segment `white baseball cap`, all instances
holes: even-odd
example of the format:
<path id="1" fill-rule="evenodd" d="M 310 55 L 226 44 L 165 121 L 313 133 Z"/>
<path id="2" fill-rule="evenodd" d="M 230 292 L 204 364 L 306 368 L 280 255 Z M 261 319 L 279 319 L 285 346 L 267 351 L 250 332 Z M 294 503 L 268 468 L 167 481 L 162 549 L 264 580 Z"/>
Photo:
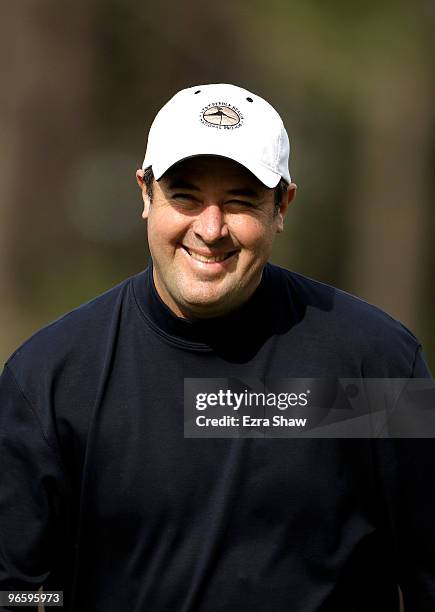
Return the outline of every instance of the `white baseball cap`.
<path id="1" fill-rule="evenodd" d="M 288 165 L 290 148 L 288 136 L 281 118 L 277 112 L 267 101 L 247 90 L 231 84 L 208 84 L 195 86 L 178 91 L 158 112 L 150 128 L 146 152 L 142 168 L 145 169 L 151 166 L 156 180 L 160 179 L 171 166 L 184 159 L 199 155 L 216 155 L 233 159 L 247 168 L 264 184 L 270 188 L 276 187 L 282 176 L 289 184 L 291 180 Z"/>

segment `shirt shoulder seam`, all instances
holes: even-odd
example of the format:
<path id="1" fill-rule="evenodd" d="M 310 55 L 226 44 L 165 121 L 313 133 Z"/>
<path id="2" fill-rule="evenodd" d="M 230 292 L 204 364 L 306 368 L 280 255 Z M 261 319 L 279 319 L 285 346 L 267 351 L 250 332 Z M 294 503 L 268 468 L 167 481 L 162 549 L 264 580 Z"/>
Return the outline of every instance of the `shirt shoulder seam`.
<path id="1" fill-rule="evenodd" d="M 417 345 L 415 349 L 414 354 L 413 362 L 411 368 L 410 378 L 414 378 L 414 375 L 417 358 L 418 353 L 422 348 L 422 344 L 419 342 L 417 342 Z"/>
<path id="2" fill-rule="evenodd" d="M 62 471 L 65 472 L 65 470 L 62 459 L 59 455 L 58 450 L 51 444 L 46 435 L 40 419 L 38 414 L 31 401 L 26 394 L 17 379 L 10 366 L 9 366 L 7 362 L 4 366 L 4 371 L 8 372 L 13 383 L 16 388 L 22 396 L 26 403 L 29 408 L 35 417 L 39 427 L 40 432 L 46 444 L 54 455 L 55 455 L 57 463 L 58 463 Z"/>

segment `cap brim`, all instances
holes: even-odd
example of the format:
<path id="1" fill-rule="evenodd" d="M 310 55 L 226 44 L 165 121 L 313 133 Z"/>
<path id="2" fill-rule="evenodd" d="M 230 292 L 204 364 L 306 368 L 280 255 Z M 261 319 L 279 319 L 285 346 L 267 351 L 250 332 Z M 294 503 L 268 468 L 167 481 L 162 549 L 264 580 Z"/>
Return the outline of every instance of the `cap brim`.
<path id="1" fill-rule="evenodd" d="M 268 188 L 272 188 L 276 187 L 282 177 L 281 175 L 258 163 L 248 159 L 246 156 L 226 152 L 224 154 L 215 151 L 202 151 L 200 152 L 180 154 L 169 157 L 163 162 L 149 164 L 144 161 L 143 168 L 152 166 L 155 179 L 159 180 L 171 167 L 180 162 L 187 159 L 198 156 L 207 155 L 227 158 L 237 162 L 247 169 L 261 182 Z"/>

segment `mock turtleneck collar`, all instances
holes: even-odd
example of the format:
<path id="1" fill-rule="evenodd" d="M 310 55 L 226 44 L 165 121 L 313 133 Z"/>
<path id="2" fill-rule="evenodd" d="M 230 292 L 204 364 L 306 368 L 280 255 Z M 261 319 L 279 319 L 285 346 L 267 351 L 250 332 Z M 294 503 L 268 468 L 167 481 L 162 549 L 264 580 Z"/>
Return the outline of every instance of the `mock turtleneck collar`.
<path id="1" fill-rule="evenodd" d="M 176 316 L 161 299 L 154 285 L 152 270 L 152 260 L 148 267 L 142 272 L 133 277 L 133 288 L 139 308 L 149 325 L 169 342 L 193 350 L 212 350 L 236 361 L 250 358 L 269 337 L 278 331 L 281 289 L 280 282 L 274 282 L 269 264 L 264 269 L 260 283 L 249 300 L 237 310 L 225 316 L 211 319 L 197 320 L 190 320 Z"/>

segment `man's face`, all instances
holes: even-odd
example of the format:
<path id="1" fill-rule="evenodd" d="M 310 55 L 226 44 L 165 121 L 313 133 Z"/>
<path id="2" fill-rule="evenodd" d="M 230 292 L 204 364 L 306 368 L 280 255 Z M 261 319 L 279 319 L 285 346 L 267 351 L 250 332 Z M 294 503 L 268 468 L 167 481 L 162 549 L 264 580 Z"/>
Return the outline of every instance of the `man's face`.
<path id="1" fill-rule="evenodd" d="M 244 303 L 252 294 L 260 282 L 263 268 L 270 256 L 275 235 L 283 230 L 283 217 L 296 188 L 291 185 L 278 213 L 274 209 L 274 190 L 267 188 L 243 166 L 229 159 L 215 156 L 198 156 L 183 161 L 169 169 L 161 179 L 153 183 L 153 201 L 149 203 L 140 169 L 137 174 L 144 198 L 143 218 L 148 220 L 148 242 L 153 261 L 154 283 L 161 298 L 176 315 L 189 318 L 206 318 L 224 315 Z"/>

